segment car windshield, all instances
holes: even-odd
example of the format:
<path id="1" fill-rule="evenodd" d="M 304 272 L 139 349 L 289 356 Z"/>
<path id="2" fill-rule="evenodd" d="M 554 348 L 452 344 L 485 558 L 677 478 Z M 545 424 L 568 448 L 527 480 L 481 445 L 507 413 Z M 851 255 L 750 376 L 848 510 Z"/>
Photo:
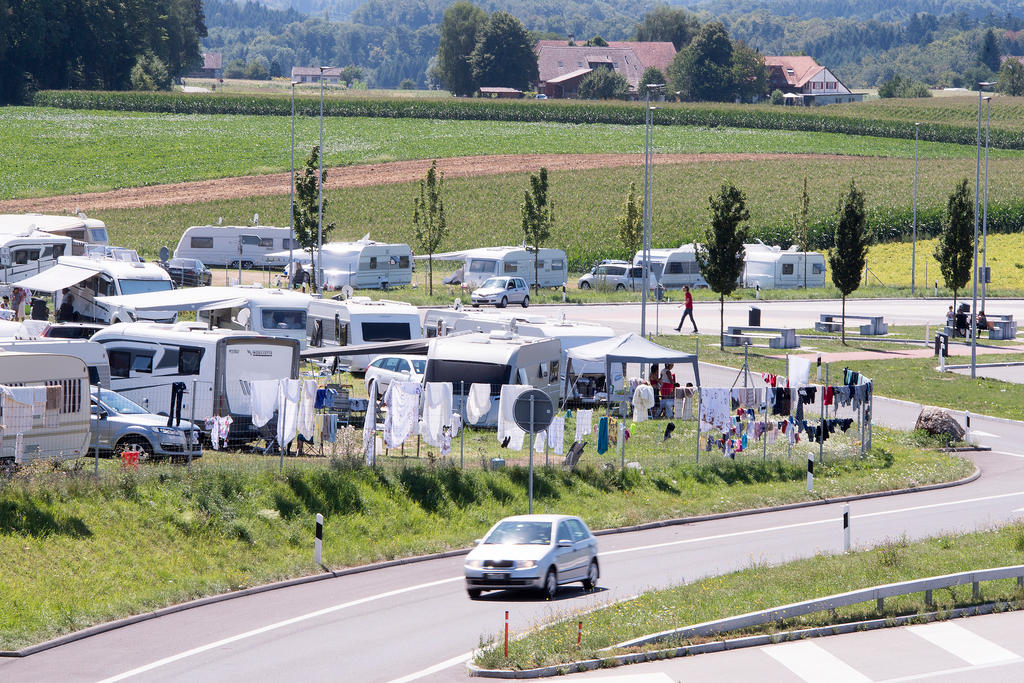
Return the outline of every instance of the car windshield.
<path id="1" fill-rule="evenodd" d="M 113 412 L 121 414 L 145 414 L 149 412 L 144 408 L 122 395 L 112 391 L 103 389 L 99 389 L 95 394 L 99 402 L 106 408 Z"/>
<path id="2" fill-rule="evenodd" d="M 506 281 L 504 278 L 489 278 L 483 283 L 482 288 L 489 288 L 504 289 Z"/>
<path id="3" fill-rule="evenodd" d="M 552 526 L 550 522 L 530 521 L 503 521 L 485 539 L 484 544 L 505 544 L 520 545 L 524 544 L 543 545 L 550 545 Z"/>
<path id="4" fill-rule="evenodd" d="M 120 279 L 119 281 L 121 292 L 124 295 L 164 291 L 173 289 L 171 280 L 150 280 Z"/>

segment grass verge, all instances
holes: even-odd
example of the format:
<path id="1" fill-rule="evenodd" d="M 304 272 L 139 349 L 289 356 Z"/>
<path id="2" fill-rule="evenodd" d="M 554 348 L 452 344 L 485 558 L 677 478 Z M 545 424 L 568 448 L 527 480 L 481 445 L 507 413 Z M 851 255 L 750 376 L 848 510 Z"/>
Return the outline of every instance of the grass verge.
<path id="1" fill-rule="evenodd" d="M 334 568 L 467 546 L 497 518 L 526 510 L 526 468 L 517 465 L 494 471 L 459 467 L 435 459 L 381 458 L 382 466 L 370 470 L 344 458 L 290 462 L 279 472 L 276 458 L 210 453 L 190 468 L 150 464 L 138 472 L 124 472 L 107 460 L 95 479 L 84 461 L 64 467 L 37 465 L 0 484 L 0 593 L 0 649 L 16 648 L 94 624 L 178 602 L 318 571 L 312 564 L 313 515 L 325 514 L 323 561 Z M 587 454 L 576 473 L 538 466 L 534 485 L 536 510 L 580 514 L 595 528 L 953 480 L 966 475 L 973 467 L 966 460 L 920 448 L 915 436 L 875 430 L 875 451 L 867 458 L 832 458 L 816 470 L 816 491 L 806 493 L 802 461 L 703 457 L 700 467 L 682 455 L 661 459 L 654 455 L 660 423 L 653 423 L 646 447 L 629 454 L 644 463 L 644 472 L 603 468 Z M 482 459 L 499 449 L 492 433 L 480 433 Z"/>
<path id="2" fill-rule="evenodd" d="M 507 661 L 495 643 L 479 654 L 474 663 L 484 668 L 525 669 L 604 657 L 638 649 L 606 651 L 602 649 L 639 636 L 876 585 L 964 571 L 1015 564 L 1024 562 L 1024 524 L 1019 522 L 997 530 L 942 536 L 913 543 L 904 538 L 892 539 L 874 548 L 841 555 L 823 555 L 775 566 L 756 565 L 742 571 L 697 580 L 689 584 L 656 591 L 564 621 L 557 621 L 511 644 Z M 1009 602 L 1018 609 L 1024 597 L 1012 579 L 983 583 L 980 598 L 973 598 L 970 584 L 934 592 L 934 606 L 925 606 L 922 593 L 887 599 L 882 611 L 876 609 L 874 601 L 779 622 L 768 627 L 739 632 L 735 635 L 784 631 L 840 623 L 942 610 L 996 601 Z M 641 648 L 655 650 L 703 641 L 677 639 Z M 583 646 L 576 647 L 576 620 L 584 621 Z"/>

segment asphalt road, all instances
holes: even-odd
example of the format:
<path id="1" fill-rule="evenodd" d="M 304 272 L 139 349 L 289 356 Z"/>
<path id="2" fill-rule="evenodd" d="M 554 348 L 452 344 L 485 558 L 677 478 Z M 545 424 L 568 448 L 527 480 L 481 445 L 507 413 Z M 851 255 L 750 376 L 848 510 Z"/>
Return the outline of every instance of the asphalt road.
<path id="1" fill-rule="evenodd" d="M 478 602 L 467 599 L 461 577 L 462 558 L 443 559 L 328 580 L 194 609 L 127 627 L 21 659 L 0 659 L 0 681 L 116 681 L 316 681 L 465 680 L 464 661 L 483 635 L 500 632 L 505 609 L 510 611 L 512 633 L 520 633 L 549 616 L 621 599 L 653 587 L 670 585 L 741 568 L 756 562 L 778 562 L 841 548 L 841 505 L 829 505 L 602 537 L 600 541 L 602 567 L 601 590 L 590 595 L 570 587 L 552 604 L 527 596 L 490 594 Z M 851 505 L 853 544 L 868 545 L 905 534 L 912 539 L 952 530 L 973 530 L 1017 518 L 1024 507 L 1024 427 L 999 422 L 975 423 L 980 441 L 992 444 L 995 450 L 973 456 L 985 475 L 973 483 L 949 489 L 860 501 Z"/>

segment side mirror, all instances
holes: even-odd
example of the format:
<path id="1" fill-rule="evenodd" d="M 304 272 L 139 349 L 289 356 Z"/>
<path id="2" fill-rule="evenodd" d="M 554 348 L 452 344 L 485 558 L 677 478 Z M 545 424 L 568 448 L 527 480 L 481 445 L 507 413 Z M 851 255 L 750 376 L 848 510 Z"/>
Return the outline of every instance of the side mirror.
<path id="1" fill-rule="evenodd" d="M 91 415 L 96 417 L 102 420 L 108 418 L 108 412 L 98 406 L 91 406 Z"/>
<path id="2" fill-rule="evenodd" d="M 557 546 L 560 548 L 567 548 L 573 546 L 573 542 L 567 539 L 563 539 L 558 541 Z"/>

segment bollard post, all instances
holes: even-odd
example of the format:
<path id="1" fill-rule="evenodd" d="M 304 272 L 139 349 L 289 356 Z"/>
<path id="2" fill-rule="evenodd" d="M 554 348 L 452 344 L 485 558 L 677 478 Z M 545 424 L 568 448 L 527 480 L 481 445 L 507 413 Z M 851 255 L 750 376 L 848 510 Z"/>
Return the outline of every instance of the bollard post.
<path id="1" fill-rule="evenodd" d="M 808 453 L 807 468 L 807 491 L 809 492 L 813 490 L 813 478 L 814 456 L 813 452 Z"/>
<path id="2" fill-rule="evenodd" d="M 321 513 L 316 513 L 316 525 L 314 545 L 314 563 L 320 566 L 321 564 L 323 529 L 323 517 Z"/>
<path id="3" fill-rule="evenodd" d="M 507 610 L 505 611 L 504 634 L 504 653 L 506 660 L 508 657 L 509 631 L 509 611 Z"/>
<path id="4" fill-rule="evenodd" d="M 577 648 L 581 647 L 582 639 L 582 630 L 583 622 L 578 620 L 578 631 Z"/>
<path id="5" fill-rule="evenodd" d="M 850 518 L 850 507 L 848 503 L 844 505 L 843 514 L 843 540 L 844 552 L 849 552 L 851 545 Z"/>
<path id="6" fill-rule="evenodd" d="M 939 352 L 940 366 L 940 372 L 946 372 L 946 368 L 945 357 L 940 346 Z"/>
<path id="7" fill-rule="evenodd" d="M 99 451 L 98 446 L 94 448 L 94 475 L 98 480 L 99 474 Z"/>

